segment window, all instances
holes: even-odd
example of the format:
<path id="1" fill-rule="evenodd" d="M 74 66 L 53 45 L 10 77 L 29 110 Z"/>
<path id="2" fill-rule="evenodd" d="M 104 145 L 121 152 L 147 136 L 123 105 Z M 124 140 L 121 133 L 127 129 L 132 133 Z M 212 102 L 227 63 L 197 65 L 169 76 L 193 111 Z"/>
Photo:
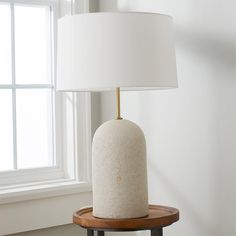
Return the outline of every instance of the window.
<path id="1" fill-rule="evenodd" d="M 81 12 L 89 10 L 88 0 L 77 0 L 73 1 L 61 0 L 0 0 L 0 216 L 1 220 L 0 235 L 4 235 L 58 225 L 71 223 L 71 214 L 75 209 L 91 204 L 91 183 L 90 179 L 91 165 L 91 127 L 90 94 L 80 93 L 63 93 L 55 91 L 56 72 L 54 73 L 56 66 L 56 31 L 57 16 L 74 12 L 79 8 Z M 64 214 L 56 214 L 61 211 Z"/>
<path id="2" fill-rule="evenodd" d="M 52 42 L 51 11 L 50 6 L 30 6 L 26 5 L 1 3 L 0 8 L 0 29 L 3 29 L 0 39 L 1 50 L 0 59 L 0 68 L 4 68 L 0 72 L 0 83 L 1 87 L 0 96 L 2 115 L 0 118 L 1 131 L 0 136 L 0 170 L 4 171 L 40 167 L 52 166 L 56 164 L 54 157 L 53 141 L 53 97 L 54 81 L 52 71 Z"/>
<path id="3" fill-rule="evenodd" d="M 55 71 L 56 39 L 56 18 L 57 12 L 56 1 L 18 0 L 0 2 L 0 118 L 0 194 L 9 190 L 17 185 L 37 183 L 41 184 L 50 181 L 58 182 L 75 180 L 78 182 L 90 180 L 88 166 L 90 161 L 87 157 L 89 153 L 88 147 L 90 143 L 90 131 L 89 106 L 89 95 L 84 95 L 73 93 L 56 93 L 55 88 Z"/>

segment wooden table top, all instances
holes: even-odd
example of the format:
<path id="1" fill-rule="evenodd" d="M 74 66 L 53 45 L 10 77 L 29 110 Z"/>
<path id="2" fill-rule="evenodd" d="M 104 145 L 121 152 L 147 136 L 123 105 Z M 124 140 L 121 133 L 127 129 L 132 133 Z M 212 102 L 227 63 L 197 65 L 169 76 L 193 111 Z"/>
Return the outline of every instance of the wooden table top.
<path id="1" fill-rule="evenodd" d="M 109 231 L 125 231 L 144 230 L 158 228 L 162 228 L 171 224 L 179 220 L 179 210 L 171 207 L 156 205 L 149 205 L 149 215 L 145 217 L 140 218 L 128 219 L 105 219 L 94 217 L 92 213 L 92 207 L 84 208 L 74 213 L 73 218 L 73 222 L 85 228 L 89 229 Z"/>

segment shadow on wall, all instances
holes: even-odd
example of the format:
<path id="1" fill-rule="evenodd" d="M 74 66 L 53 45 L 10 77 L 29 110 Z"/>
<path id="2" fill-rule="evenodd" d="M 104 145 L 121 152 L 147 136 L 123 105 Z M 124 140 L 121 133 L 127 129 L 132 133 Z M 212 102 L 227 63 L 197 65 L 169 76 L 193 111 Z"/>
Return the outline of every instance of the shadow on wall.
<path id="1" fill-rule="evenodd" d="M 236 75 L 236 45 L 217 38 L 213 38 L 204 34 L 193 34 L 176 30 L 177 59 L 179 88 L 172 91 L 161 91 L 140 93 L 132 109 L 139 113 L 138 122 L 144 130 L 147 141 L 149 168 L 149 182 L 150 196 L 154 203 L 167 202 L 167 204 L 174 202 L 173 206 L 180 207 L 182 219 L 180 228 L 175 231 L 176 235 L 183 233 L 194 235 L 215 236 L 231 236 L 236 234 L 236 230 L 234 213 L 236 209 L 236 175 L 235 171 L 236 161 Z"/>
<path id="2" fill-rule="evenodd" d="M 205 217 L 199 213 L 198 209 L 195 209 L 193 205 L 189 200 L 176 186 L 173 179 L 168 178 L 161 169 L 162 168 L 157 168 L 155 164 L 150 161 L 149 170 L 158 180 L 161 184 L 162 185 L 166 186 L 166 193 L 170 195 L 178 204 L 178 207 L 180 207 L 180 221 L 176 223 L 178 224 L 182 224 L 183 228 L 187 221 L 191 223 L 192 223 L 193 229 L 191 230 L 198 232 L 200 236 L 201 235 L 219 235 L 218 229 L 208 223 L 204 220 Z M 196 191 L 201 191 L 201 189 L 196 189 Z M 196 229 L 193 228 L 196 227 Z"/>
<path id="3" fill-rule="evenodd" d="M 220 36 L 214 37 L 214 35 L 201 32 L 189 32 L 176 28 L 175 31 L 175 41 L 176 47 L 188 49 L 196 53 L 197 54 L 201 54 L 201 56 L 215 63 L 219 63 L 221 65 L 226 65 L 229 67 L 234 67 L 235 71 L 236 69 L 236 43 L 230 39 L 227 42 L 224 38 L 220 38 Z"/>

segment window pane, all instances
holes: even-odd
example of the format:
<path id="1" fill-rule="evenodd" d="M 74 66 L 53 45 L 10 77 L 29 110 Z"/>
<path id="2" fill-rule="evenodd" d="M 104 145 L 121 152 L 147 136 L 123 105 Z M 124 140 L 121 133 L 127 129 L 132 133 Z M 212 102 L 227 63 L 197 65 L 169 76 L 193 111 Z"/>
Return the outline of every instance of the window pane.
<path id="1" fill-rule="evenodd" d="M 0 117 L 0 171 L 13 169 L 13 143 L 12 116 L 12 94 L 11 90 L 1 89 L 0 92 L 0 112 L 1 110 Z"/>
<path id="2" fill-rule="evenodd" d="M 52 165 L 53 161 L 53 153 L 52 130 L 53 132 L 52 123 L 52 112 L 51 89 L 20 89 L 16 91 L 16 96 L 17 132 L 17 153 L 18 161 L 17 165 L 19 169 L 24 168 L 39 167 L 48 166 Z"/>
<path id="3" fill-rule="evenodd" d="M 50 60 L 50 8 L 43 6 L 31 7 L 27 6 L 15 5 L 15 47 L 16 69 L 16 84 L 42 84 L 51 83 L 50 69 L 51 65 Z"/>
<path id="4" fill-rule="evenodd" d="M 8 4 L 2 4 L 1 2 L 0 7 L 0 84 L 10 84 L 11 82 L 11 24 L 10 5 Z"/>

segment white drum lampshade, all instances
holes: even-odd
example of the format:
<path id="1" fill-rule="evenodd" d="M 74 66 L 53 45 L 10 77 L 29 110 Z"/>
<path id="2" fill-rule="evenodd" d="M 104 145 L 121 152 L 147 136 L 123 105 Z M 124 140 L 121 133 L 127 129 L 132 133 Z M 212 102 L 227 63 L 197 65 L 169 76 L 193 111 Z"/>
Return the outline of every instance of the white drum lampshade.
<path id="1" fill-rule="evenodd" d="M 172 33 L 172 20 L 169 16 L 151 13 L 121 12 L 107 13 L 92 13 L 67 16 L 59 20 L 58 27 L 57 90 L 66 91 L 94 91 L 117 90 L 118 111 L 117 118 L 107 122 L 100 126 L 94 135 L 92 152 L 93 198 L 93 216 L 104 218 L 131 218 L 142 217 L 148 214 L 147 174 L 146 159 L 146 148 L 145 139 L 142 131 L 137 125 L 130 121 L 120 118 L 119 101 L 119 90 L 140 90 L 172 88 L 177 87 L 175 55 Z"/>

